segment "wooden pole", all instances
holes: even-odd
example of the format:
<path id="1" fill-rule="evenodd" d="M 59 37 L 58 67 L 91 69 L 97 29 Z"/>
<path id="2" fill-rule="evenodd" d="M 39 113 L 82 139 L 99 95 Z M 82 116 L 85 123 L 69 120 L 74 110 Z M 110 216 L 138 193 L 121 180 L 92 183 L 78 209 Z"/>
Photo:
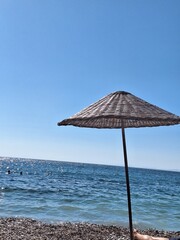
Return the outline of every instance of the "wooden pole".
<path id="1" fill-rule="evenodd" d="M 122 136 L 123 146 L 124 158 L 125 168 L 126 182 L 127 192 L 128 204 L 129 220 L 130 235 L 130 239 L 133 240 L 133 229 L 132 218 L 131 201 L 130 188 L 129 177 L 128 166 L 127 153 L 126 146 L 125 131 L 123 126 L 122 128 Z"/>

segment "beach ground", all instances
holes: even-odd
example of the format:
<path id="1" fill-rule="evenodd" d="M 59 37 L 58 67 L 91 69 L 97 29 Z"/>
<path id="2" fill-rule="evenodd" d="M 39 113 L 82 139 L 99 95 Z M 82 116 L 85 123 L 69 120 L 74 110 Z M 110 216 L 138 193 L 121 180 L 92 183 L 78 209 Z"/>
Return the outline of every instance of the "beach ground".
<path id="1" fill-rule="evenodd" d="M 129 234 L 129 230 L 126 228 L 118 226 L 110 226 L 100 225 L 88 223 L 71 223 L 49 224 L 45 223 L 35 220 L 27 218 L 0 218 L 0 239 L 3 240 L 20 240 L 18 239 L 25 240 L 130 240 Z M 179 236 L 180 232 L 161 231 L 152 229 L 141 231 L 141 233 L 156 236 L 166 237 Z"/>

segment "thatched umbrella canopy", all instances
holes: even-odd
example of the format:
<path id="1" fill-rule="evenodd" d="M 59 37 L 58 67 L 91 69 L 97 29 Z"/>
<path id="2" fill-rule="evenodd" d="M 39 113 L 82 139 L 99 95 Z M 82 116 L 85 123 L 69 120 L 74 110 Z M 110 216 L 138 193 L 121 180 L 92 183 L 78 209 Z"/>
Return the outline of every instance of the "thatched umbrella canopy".
<path id="1" fill-rule="evenodd" d="M 174 125 L 180 123 L 180 117 L 173 114 L 164 110 L 141 99 L 127 92 L 121 91 L 117 91 L 119 92 L 112 93 L 74 115 L 73 116 L 58 123 L 58 125 L 72 125 L 81 127 L 98 128 L 116 128 L 145 127 Z"/>
<path id="2" fill-rule="evenodd" d="M 125 135 L 125 128 L 129 128 L 136 127 L 134 128 L 142 127 L 165 126 L 179 124 L 180 122 L 180 117 L 164 110 L 141 99 L 127 92 L 122 91 L 118 91 L 110 94 L 103 98 L 69 118 L 62 121 L 58 122 L 58 126 L 67 125 L 71 125 L 80 127 L 97 128 L 122 128 L 122 134 L 123 144 L 125 167 L 126 174 L 127 192 L 128 199 L 129 219 L 129 224 L 130 230 L 131 240 L 133 240 L 133 230 L 132 219 L 131 202 L 129 180 L 128 166 L 126 146 Z"/>

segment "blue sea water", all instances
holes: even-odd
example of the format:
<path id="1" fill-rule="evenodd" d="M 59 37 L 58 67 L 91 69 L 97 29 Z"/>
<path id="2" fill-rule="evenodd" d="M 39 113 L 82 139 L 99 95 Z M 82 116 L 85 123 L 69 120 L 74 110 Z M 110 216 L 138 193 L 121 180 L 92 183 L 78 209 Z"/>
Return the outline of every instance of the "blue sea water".
<path id="1" fill-rule="evenodd" d="M 44 221 L 49 223 L 68 222 L 88 222 L 102 224 L 111 224 L 128 226 L 128 219 L 127 200 L 124 167 L 108 166 L 100 165 L 39 160 L 10 158 L 0 158 L 0 217 L 28 217 Z M 134 226 L 138 228 L 152 228 L 180 231 L 180 172 L 175 172 L 133 168 L 129 169 L 131 189 L 133 220 Z"/>

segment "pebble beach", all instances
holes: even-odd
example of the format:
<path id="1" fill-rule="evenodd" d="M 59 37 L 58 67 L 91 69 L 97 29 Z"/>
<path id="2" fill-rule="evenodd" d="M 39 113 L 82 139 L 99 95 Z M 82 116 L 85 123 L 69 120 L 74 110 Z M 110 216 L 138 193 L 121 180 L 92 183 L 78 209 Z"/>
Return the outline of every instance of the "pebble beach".
<path id="1" fill-rule="evenodd" d="M 129 240 L 130 238 L 128 229 L 123 227 L 117 226 L 110 226 L 94 224 L 86 223 L 71 223 L 49 224 L 28 218 L 0 218 L 0 239 L 3 240 L 63 240 Z M 150 229 L 148 230 L 139 230 L 140 233 L 147 234 L 153 236 L 159 236 L 168 238 L 174 236 L 180 236 L 180 232 L 170 231 L 161 231 L 154 229 Z"/>

